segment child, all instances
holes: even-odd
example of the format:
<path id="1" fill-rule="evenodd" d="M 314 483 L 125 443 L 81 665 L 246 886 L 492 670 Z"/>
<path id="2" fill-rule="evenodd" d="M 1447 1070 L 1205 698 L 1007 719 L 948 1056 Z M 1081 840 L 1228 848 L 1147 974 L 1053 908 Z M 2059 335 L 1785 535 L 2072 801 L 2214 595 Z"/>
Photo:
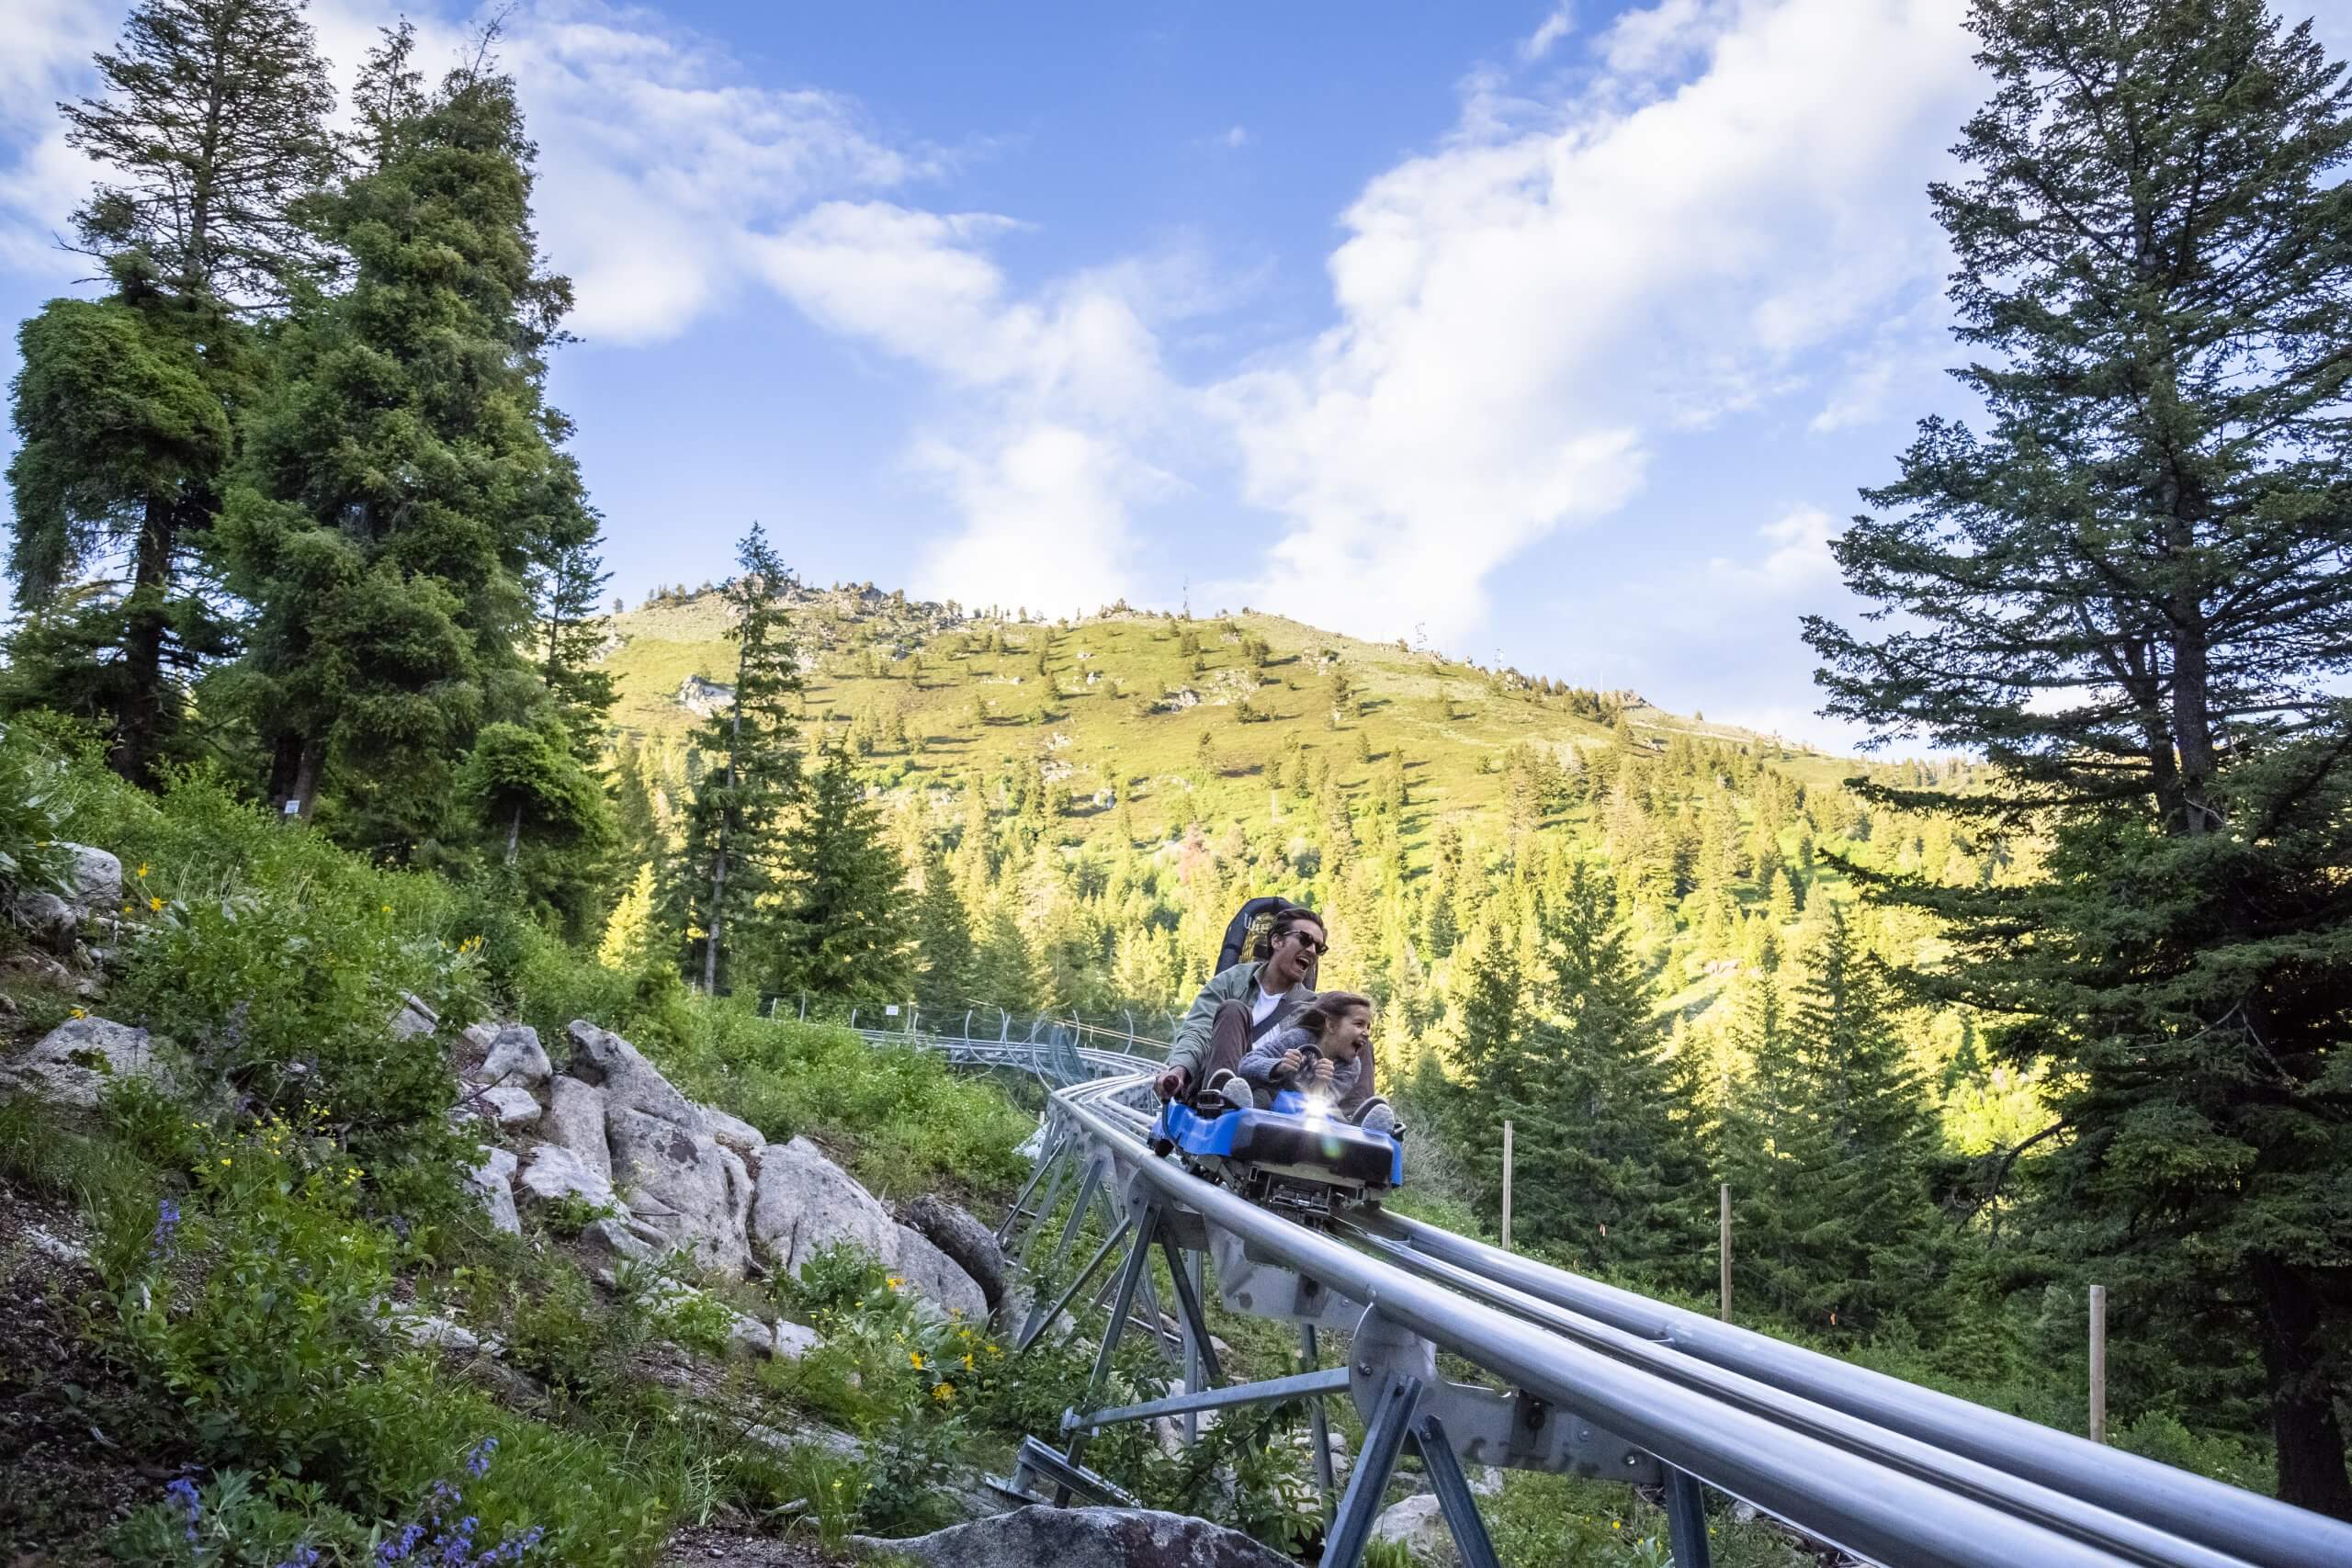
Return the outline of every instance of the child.
<path id="1" fill-rule="evenodd" d="M 1340 1115 L 1367 1130 L 1393 1137 L 1402 1134 L 1393 1111 L 1385 1100 L 1365 1094 L 1363 1051 L 1369 1041 L 1372 1015 L 1371 999 L 1354 993 L 1329 991 L 1300 1010 L 1292 1023 L 1269 1034 L 1250 1048 L 1233 1077 L 1217 1085 L 1227 1101 L 1244 1109 L 1271 1104 L 1276 1091 L 1295 1088 L 1312 1100 L 1341 1108 Z"/>

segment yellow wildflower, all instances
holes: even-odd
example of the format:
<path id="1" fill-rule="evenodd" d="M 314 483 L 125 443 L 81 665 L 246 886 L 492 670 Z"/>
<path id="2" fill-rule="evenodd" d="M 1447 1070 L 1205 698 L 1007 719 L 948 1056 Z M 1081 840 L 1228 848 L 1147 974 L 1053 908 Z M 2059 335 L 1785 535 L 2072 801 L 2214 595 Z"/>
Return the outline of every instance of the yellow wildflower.
<path id="1" fill-rule="evenodd" d="M 891 1276 L 885 1280 L 888 1289 L 894 1292 L 900 1291 L 903 1285 L 902 1277 Z"/>
<path id="2" fill-rule="evenodd" d="M 70 1010 L 70 1018 L 78 1020 L 87 1016 L 85 1010 L 76 1007 Z"/>
<path id="3" fill-rule="evenodd" d="M 910 1365 L 916 1370 L 924 1370 L 925 1362 L 922 1353 L 918 1351 L 910 1351 Z"/>
<path id="4" fill-rule="evenodd" d="M 975 1370 L 974 1359 L 971 1353 L 967 1351 L 961 1359 L 961 1364 L 967 1372 Z"/>
<path id="5" fill-rule="evenodd" d="M 232 1162 L 231 1156 L 222 1156 L 220 1162 L 221 1166 L 226 1167 L 231 1166 Z"/>
<path id="6" fill-rule="evenodd" d="M 135 874 L 138 878 L 144 879 L 149 874 L 150 866 L 145 863 L 141 863 L 138 868 Z"/>
<path id="7" fill-rule="evenodd" d="M 955 1390 L 953 1384 L 943 1382 L 934 1385 L 932 1391 L 932 1397 L 942 1403 L 950 1402 L 955 1396 Z"/>
<path id="8" fill-rule="evenodd" d="M 159 912 L 164 906 L 164 901 L 158 897 L 151 896 L 149 902 L 151 912 Z"/>

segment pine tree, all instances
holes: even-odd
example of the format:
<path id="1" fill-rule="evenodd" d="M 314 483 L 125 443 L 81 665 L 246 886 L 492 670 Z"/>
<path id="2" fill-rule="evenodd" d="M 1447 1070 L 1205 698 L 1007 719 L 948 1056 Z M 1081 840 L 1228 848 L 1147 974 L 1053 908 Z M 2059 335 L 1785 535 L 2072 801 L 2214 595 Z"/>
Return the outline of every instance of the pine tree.
<path id="1" fill-rule="evenodd" d="M 1004 1013 L 1017 1015 L 1034 1011 L 1036 1001 L 1035 957 L 1017 920 L 1008 897 L 1001 892 L 990 903 L 983 934 L 977 953 L 973 988 L 975 1004 L 997 1008 Z"/>
<path id="2" fill-rule="evenodd" d="M 778 884 L 784 905 L 769 951 L 774 990 L 798 988 L 827 998 L 880 1003 L 907 999 L 914 970 L 906 912 L 905 871 L 845 748 L 829 748 L 810 779 L 805 803 L 780 844 Z"/>
<path id="3" fill-rule="evenodd" d="M 1790 1027 L 1805 1130 L 1793 1175 L 1794 1227 L 1805 1239 L 1808 1313 L 1832 1313 L 1840 1325 L 1868 1329 L 1884 1315 L 1924 1300 L 1940 1280 L 1948 1228 L 1928 1197 L 1928 1179 L 1939 1137 L 1917 1074 L 1908 1066 L 1891 1025 L 1891 998 L 1874 966 L 1859 947 L 1843 913 L 1832 907 L 1820 922 L 1805 980 L 1795 993 Z"/>
<path id="4" fill-rule="evenodd" d="M 12 416 L 22 444 L 9 471 L 15 506 L 11 567 L 30 633 L 11 638 L 12 683 L 27 704 L 59 696 L 107 727 L 112 765 L 140 783 L 173 747 L 194 675 L 233 650 L 232 627 L 219 603 L 209 545 L 230 456 L 230 411 L 251 401 L 261 367 L 243 310 L 282 299 L 291 280 L 315 268 L 321 253 L 299 211 L 332 172 L 332 144 L 323 128 L 334 96 L 300 5 L 289 0 L 145 0 L 126 20 L 119 51 L 96 58 L 105 95 L 62 106 L 69 141 L 104 169 L 104 184 L 74 218 L 80 248 L 102 262 L 115 288 L 105 301 L 55 300 L 23 326 Z M 87 559 L 118 551 L 130 558 L 128 591 L 72 591 Z"/>
<path id="5" fill-rule="evenodd" d="M 485 723 L 531 723 L 548 700 L 523 651 L 530 615 L 526 574 L 563 543 L 594 537 L 575 464 L 560 447 L 569 424 L 543 401 L 544 357 L 570 299 L 569 284 L 540 270 L 529 214 L 531 156 L 510 79 L 471 66 L 454 71 L 413 116 L 389 127 L 383 163 L 349 182 L 324 208 L 324 223 L 355 260 L 347 291 L 303 299 L 277 336 L 280 376 L 245 428 L 245 449 L 222 514 L 232 588 L 259 609 L 238 688 L 271 756 L 269 795 L 306 818 L 331 786 L 339 837 L 402 861 L 451 830 L 454 773 Z M 384 73 L 406 69 L 406 42 L 397 34 L 371 58 L 362 94 Z"/>
<path id="6" fill-rule="evenodd" d="M 972 1005 L 975 997 L 978 955 L 968 918 L 944 857 L 934 849 L 924 860 L 922 890 L 911 915 L 918 979 L 916 990 L 917 1002 L 926 1012 L 960 1012 Z"/>
<path id="7" fill-rule="evenodd" d="M 678 861 L 679 888 L 673 899 L 682 931 L 702 933 L 696 954 L 703 989 L 715 994 L 723 983 L 731 928 L 752 925 L 759 897 L 773 887 L 784 812 L 798 797 L 800 782 L 796 712 L 802 689 L 796 642 L 779 595 L 789 575 L 756 522 L 738 547 L 739 573 L 719 589 L 735 616 L 729 632 L 739 649 L 731 701 L 713 713 L 693 735 L 705 763 L 685 813 L 684 846 Z"/>
<path id="8" fill-rule="evenodd" d="M 1442 1132 L 1466 1170 L 1482 1213 L 1499 1211 L 1502 1123 L 1525 1116 L 1533 1066 L 1530 1061 L 1528 1001 L 1515 934 L 1493 918 L 1481 921 L 1453 957 L 1453 1020 L 1447 1089 L 1440 1102 Z"/>
<path id="9" fill-rule="evenodd" d="M 657 880 L 653 865 L 641 863 L 628 891 L 613 908 L 597 950 L 597 960 L 602 966 L 634 975 L 645 969 L 661 953 L 663 945 L 657 926 Z"/>
<path id="10" fill-rule="evenodd" d="M 540 728 L 501 722 L 482 728 L 457 783 L 458 793 L 480 810 L 486 838 L 503 847 L 500 861 L 517 897 L 560 913 L 571 937 L 584 936 L 613 840 L 612 816 L 603 789 L 572 752 L 570 735 L 550 716 Z"/>
<path id="11" fill-rule="evenodd" d="M 2147 1344 L 2258 1347 L 2285 1500 L 2352 1518 L 2341 1411 L 2352 1393 L 2352 1223 L 2340 1194 L 2352 1155 L 2352 1080 L 2342 1069 L 2343 1019 L 2352 1008 L 2352 926 L 2340 874 L 2352 861 L 2352 715 L 2336 694 L 2352 662 L 2352 427 L 2341 418 L 2341 344 L 2352 339 L 2352 88 L 2303 27 L 2287 30 L 2256 0 L 1979 1 L 1972 21 L 1995 92 L 1962 133 L 1969 178 L 1930 191 L 1958 260 L 1953 294 L 1973 363 L 1959 375 L 1990 411 L 1986 433 L 1931 419 L 1836 550 L 1849 586 L 1886 619 L 1875 637 L 1808 619 L 1832 714 L 1987 758 L 1981 790 L 1873 785 L 1876 799 L 1987 818 L 2046 844 L 2040 877 L 1975 888 L 1893 883 L 1885 891 L 1943 915 L 1957 951 L 1922 987 L 2030 1022 L 2007 1033 L 2010 1052 L 2049 1065 L 2064 1139 L 2041 1161 L 2040 1234 L 2144 1308 Z M 2151 1369 L 2177 1388 L 2194 1350 Z"/>
<path id="12" fill-rule="evenodd" d="M 583 766 L 595 767 L 602 760 L 606 720 L 616 694 L 613 676 L 601 667 L 610 619 L 600 609 L 611 573 L 604 569 L 594 532 L 580 535 L 577 525 L 593 525 L 593 514 L 582 508 L 572 520 L 571 536 L 550 539 L 548 556 L 532 581 L 540 677 L 574 754 Z"/>

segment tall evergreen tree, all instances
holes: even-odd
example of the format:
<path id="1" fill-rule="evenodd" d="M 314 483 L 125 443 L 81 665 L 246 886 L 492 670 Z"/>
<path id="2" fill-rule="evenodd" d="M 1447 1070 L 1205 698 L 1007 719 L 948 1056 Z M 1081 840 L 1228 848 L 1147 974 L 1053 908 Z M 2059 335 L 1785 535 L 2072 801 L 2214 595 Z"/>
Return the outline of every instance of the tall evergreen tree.
<path id="1" fill-rule="evenodd" d="M 1501 1122 L 1523 1117 L 1530 1099 L 1529 1019 L 1527 996 L 1515 933 L 1491 912 L 1453 956 L 1454 1012 L 1447 1091 L 1440 1102 L 1441 1128 L 1469 1175 L 1482 1212 L 1498 1213 L 1500 1194 Z"/>
<path id="2" fill-rule="evenodd" d="M 570 424 L 543 401 L 544 354 L 571 299 L 568 282 L 542 272 L 530 223 L 531 157 L 511 80 L 472 65 L 451 72 L 413 116 L 387 127 L 383 163 L 349 182 L 326 208 L 326 224 L 355 262 L 349 290 L 301 300 L 280 334 L 280 381 L 255 412 L 222 523 L 236 589 L 259 609 L 246 664 L 245 698 L 271 754 L 270 795 L 307 818 L 330 788 L 339 834 L 397 859 L 450 832 L 455 771 L 484 723 L 530 722 L 546 697 L 522 650 L 530 613 L 525 578 L 533 564 L 595 532 L 573 461 L 560 449 Z M 361 90 L 407 68 L 406 38 L 396 34 L 372 59 Z"/>
<path id="3" fill-rule="evenodd" d="M 1930 191 L 1956 254 L 1960 336 L 1981 358 L 1958 374 L 1989 409 L 1988 431 L 1927 420 L 1891 484 L 1836 547 L 1849 585 L 1889 617 L 1882 636 L 1808 621 L 1833 714 L 1987 756 L 1982 789 L 1938 795 L 1930 780 L 1876 793 L 2037 831 L 2049 849 L 2038 879 L 1954 890 L 1910 881 L 1886 890 L 1947 916 L 1958 953 L 1922 985 L 2010 1019 L 2008 1053 L 2050 1064 L 2064 1141 L 2047 1145 L 2040 1235 L 2086 1261 L 2140 1311 L 2149 1344 L 2257 1347 L 2285 1499 L 2352 1518 L 2342 1412 L 2352 1394 L 2352 1076 L 2345 1070 L 2346 1018 L 2352 1017 L 2352 921 L 2341 874 L 2352 861 L 2352 711 L 2338 694 L 2352 652 L 2352 423 L 2343 417 L 2352 315 L 2352 88 L 2303 27 L 2286 29 L 2256 0 L 1977 0 L 1972 23 L 1996 91 L 1962 135 L 1971 177 Z"/>
<path id="4" fill-rule="evenodd" d="M 96 57 L 104 94 L 62 106 L 70 142 L 102 166 L 105 182 L 74 218 L 80 248 L 103 262 L 114 289 L 105 301 L 56 300 L 23 326 L 12 416 L 23 446 L 10 466 L 15 536 L 10 562 L 27 628 L 11 641 L 13 701 L 63 701 L 107 725 L 116 770 L 142 782 L 171 746 L 194 674 L 233 649 L 232 626 L 217 603 L 208 547 L 230 456 L 230 411 L 252 399 L 257 365 L 244 311 L 277 301 L 322 254 L 300 210 L 330 176 L 333 149 L 323 125 L 334 96 L 299 0 L 146 0 L 128 17 L 119 50 Z M 78 590 L 72 580 L 94 561 L 122 558 L 128 579 Z"/>
<path id="5" fill-rule="evenodd" d="M 1696 1135 L 1696 1107 L 1677 1098 L 1683 1092 L 1652 1009 L 1647 982 L 1615 917 L 1616 894 L 1606 873 L 1577 861 L 1565 868 L 1542 902 L 1543 971 L 1536 987 L 1541 1010 L 1532 1026 L 1524 1120 L 1515 1131 L 1528 1236 L 1561 1245 L 1589 1264 L 1616 1270 L 1630 1266 L 1689 1288 L 1702 1288 L 1707 1269 L 1712 1183 Z"/>
<path id="6" fill-rule="evenodd" d="M 734 617 L 729 631 L 738 653 L 731 701 L 713 712 L 692 736 L 702 763 L 685 815 L 684 842 L 673 904 L 695 947 L 691 950 L 705 991 L 716 992 L 724 981 L 730 929 L 752 923 L 757 898 L 774 886 L 784 813 L 798 795 L 801 783 L 797 735 L 801 681 L 796 639 L 779 595 L 789 575 L 756 522 L 738 547 L 739 572 L 719 589 Z"/>
<path id="7" fill-rule="evenodd" d="M 845 748 L 828 747 L 809 780 L 806 801 L 780 842 L 778 883 L 783 903 L 770 951 L 775 989 L 803 989 L 816 996 L 854 1001 L 887 1002 L 908 1000 L 913 970 L 905 871 Z"/>
<path id="8" fill-rule="evenodd" d="M 610 621 L 602 605 L 611 573 L 604 569 L 595 536 L 568 529 L 563 536 L 550 539 L 548 552 L 531 578 L 539 675 L 575 756 L 583 766 L 598 768 L 603 759 L 605 723 L 616 694 L 613 675 L 601 667 Z"/>
<path id="9" fill-rule="evenodd" d="M 927 1012 L 941 1014 L 969 1009 L 975 998 L 977 953 L 970 922 L 945 857 L 933 847 L 924 859 L 922 891 L 911 913 L 918 978 L 915 992 L 919 1005 Z"/>

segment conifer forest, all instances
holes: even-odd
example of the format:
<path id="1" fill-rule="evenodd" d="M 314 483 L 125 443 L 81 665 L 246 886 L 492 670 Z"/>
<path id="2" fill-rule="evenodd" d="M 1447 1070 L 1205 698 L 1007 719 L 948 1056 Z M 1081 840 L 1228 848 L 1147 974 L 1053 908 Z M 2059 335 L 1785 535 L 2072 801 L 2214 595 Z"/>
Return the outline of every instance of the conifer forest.
<path id="1" fill-rule="evenodd" d="M 864 1438 L 850 1505 L 827 1514 L 845 1460 L 712 1458 L 684 1386 L 629 1384 L 596 1344 L 593 1285 L 467 1239 L 454 1068 L 383 1033 L 403 995 L 444 1021 L 595 1021 L 771 1139 L 811 1135 L 877 1194 L 949 1193 L 994 1226 L 1036 1105 L 834 1027 L 1025 1035 L 1041 1017 L 1164 1045 L 1245 899 L 1276 894 L 1317 911 L 1329 937 L 1316 985 L 1370 996 L 1380 1082 L 1411 1131 L 1408 1213 L 1496 1236 L 1510 1125 L 1511 1246 L 1569 1269 L 1713 1314 L 1725 1188 L 1738 1322 L 2071 1431 L 2084 1429 L 2088 1292 L 2105 1291 L 2108 1442 L 2352 1521 L 2352 78 L 2292 10 L 2249 0 L 1973 0 L 1979 97 L 1925 204 L 1951 253 L 1949 367 L 1980 414 L 1920 419 L 1829 544 L 1860 615 L 1804 618 L 1815 688 L 1787 694 L 1871 738 L 1850 757 L 1583 682 L 1234 606 L 978 604 L 800 575 L 796 518 L 696 519 L 707 580 L 616 593 L 594 483 L 547 387 L 574 300 L 534 230 L 540 158 L 494 24 L 453 59 L 402 22 L 331 62 L 302 0 L 140 0 L 61 124 L 102 178 L 62 235 L 92 278 L 17 323 L 0 743 L 0 874 L 15 912 L 0 972 L 0 1061 L 91 1012 L 172 1041 L 220 1091 L 187 1104 L 119 1084 L 67 1132 L 0 1081 L 0 1214 L 82 1213 L 101 1289 L 51 1325 L 138 1416 L 90 1419 L 201 1492 L 126 1495 L 105 1526 L 62 1527 L 66 1489 L 0 1483 L 0 1536 L 156 1562 L 358 1562 L 389 1544 L 450 1452 L 471 1451 L 490 1527 L 454 1562 L 572 1531 L 561 1562 L 653 1562 L 680 1521 L 813 1509 L 818 1547 L 924 1523 L 889 1511 L 947 1460 L 910 1434 L 930 1411 L 979 1444 L 1052 1425 L 1069 1388 L 916 1379 L 905 1412 L 849 1369 L 768 1393 Z M 505 1325 L 533 1399 L 353 1351 L 328 1328 L 419 1278 Z M 218 1271 L 174 1311 L 169 1257 L 314 1259 L 296 1320 L 238 1317 Z M 1283 1546 L 1260 1480 L 1216 1491 L 1150 1454 L 1136 1486 Z M 860 1304 L 877 1278 L 812 1269 L 789 1286 L 833 1347 L 904 1331 Z M 74 900 L 75 844 L 122 862 L 104 934 L 45 939 L 41 898 Z M 1526 1504 L 1524 1561 L 1632 1562 L 1578 1536 Z M 0 1352 L 0 1404 L 63 1397 Z M 270 1340 L 316 1375 L 243 1371 Z M 1782 1560 L 1725 1536 L 1724 1561 Z"/>

